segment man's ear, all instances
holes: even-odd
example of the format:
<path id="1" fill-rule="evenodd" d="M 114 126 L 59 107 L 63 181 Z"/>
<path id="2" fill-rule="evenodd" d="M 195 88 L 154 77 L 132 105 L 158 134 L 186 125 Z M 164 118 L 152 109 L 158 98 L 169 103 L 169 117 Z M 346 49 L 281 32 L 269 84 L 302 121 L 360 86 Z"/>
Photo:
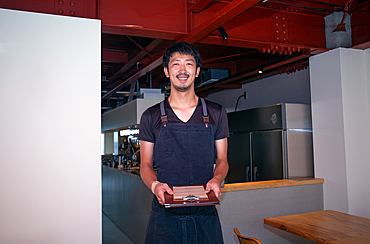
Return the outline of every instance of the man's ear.
<path id="1" fill-rule="evenodd" d="M 164 67 L 164 72 L 167 78 L 169 78 L 168 68 L 166 67 Z"/>
<path id="2" fill-rule="evenodd" d="M 197 78 L 199 75 L 200 71 L 200 67 L 197 67 L 196 76 Z"/>

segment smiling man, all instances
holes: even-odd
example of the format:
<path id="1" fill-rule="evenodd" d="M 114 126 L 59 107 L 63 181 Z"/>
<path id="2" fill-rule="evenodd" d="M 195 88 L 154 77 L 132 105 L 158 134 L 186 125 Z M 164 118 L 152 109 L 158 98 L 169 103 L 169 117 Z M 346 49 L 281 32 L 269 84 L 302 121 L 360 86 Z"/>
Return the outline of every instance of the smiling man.
<path id="1" fill-rule="evenodd" d="M 145 243 L 183 243 L 214 244 L 223 243 L 221 226 L 215 206 L 205 206 L 170 208 L 164 208 L 164 193 L 174 194 L 169 186 L 184 185 L 195 185 L 202 184 L 206 185 L 206 192 L 213 191 L 218 198 L 221 194 L 220 185 L 228 173 L 227 150 L 227 139 L 229 135 L 226 112 L 224 108 L 218 104 L 204 100 L 196 95 L 194 86 L 195 78 L 199 76 L 201 64 L 201 58 L 197 49 L 191 44 L 180 42 L 171 46 L 165 53 L 163 60 L 164 73 L 171 83 L 171 90 L 169 98 L 147 109 L 143 114 L 141 120 L 139 138 L 141 142 L 141 161 L 140 174 L 143 181 L 153 193 L 152 207 L 147 228 Z M 153 161 L 157 168 L 157 175 L 153 169 Z"/>
<path id="2" fill-rule="evenodd" d="M 175 89 L 181 92 L 184 92 L 191 88 L 194 88 L 194 84 L 195 78 L 199 76 L 200 68 L 197 64 L 193 56 L 189 55 L 186 55 L 178 53 L 174 53 L 171 58 L 169 62 L 167 67 L 164 67 L 164 71 L 167 78 L 170 78 L 171 84 Z"/>

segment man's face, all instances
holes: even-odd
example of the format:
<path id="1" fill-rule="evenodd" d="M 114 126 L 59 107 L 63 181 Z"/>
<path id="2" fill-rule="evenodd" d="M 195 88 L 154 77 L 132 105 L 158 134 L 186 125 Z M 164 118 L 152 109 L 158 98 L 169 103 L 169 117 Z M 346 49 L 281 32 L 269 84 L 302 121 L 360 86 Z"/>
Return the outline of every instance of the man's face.
<path id="1" fill-rule="evenodd" d="M 167 78 L 170 78 L 171 84 L 171 88 L 174 88 L 179 91 L 186 91 L 194 85 L 194 81 L 196 77 L 198 77 L 200 71 L 200 67 L 196 67 L 196 62 L 193 56 L 189 55 L 184 55 L 177 52 L 172 55 L 169 62 L 168 67 L 164 67 L 164 71 Z"/>

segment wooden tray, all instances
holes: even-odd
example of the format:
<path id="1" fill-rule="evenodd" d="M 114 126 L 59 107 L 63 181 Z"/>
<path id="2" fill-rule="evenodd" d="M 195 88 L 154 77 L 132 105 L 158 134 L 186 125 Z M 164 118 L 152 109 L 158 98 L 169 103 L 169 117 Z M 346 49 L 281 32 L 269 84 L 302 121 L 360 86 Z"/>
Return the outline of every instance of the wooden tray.
<path id="1" fill-rule="evenodd" d="M 216 197 L 214 192 L 213 191 L 209 191 L 211 192 L 207 193 L 208 198 L 207 200 L 203 199 L 196 200 L 194 201 L 174 200 L 173 195 L 171 195 L 167 193 L 165 193 L 165 208 L 178 207 L 198 206 L 217 205 L 221 204 L 220 203 L 219 199 Z M 201 185 L 203 186 L 204 189 L 205 187 L 205 185 Z M 173 188 L 173 186 L 169 186 L 171 187 L 172 190 Z"/>

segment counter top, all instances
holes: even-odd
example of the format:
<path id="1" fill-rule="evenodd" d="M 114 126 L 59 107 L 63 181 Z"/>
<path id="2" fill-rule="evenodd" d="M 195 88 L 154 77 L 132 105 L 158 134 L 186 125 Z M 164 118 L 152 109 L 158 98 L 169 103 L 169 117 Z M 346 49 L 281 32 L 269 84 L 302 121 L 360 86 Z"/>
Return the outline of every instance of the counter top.
<path id="1" fill-rule="evenodd" d="M 267 181 L 247 182 L 237 183 L 233 183 L 225 184 L 223 188 L 221 188 L 221 192 L 228 192 L 237 191 L 252 190 L 270 188 L 281 187 L 294 186 L 305 185 L 316 184 L 320 184 L 324 183 L 324 179 L 318 178 L 297 178 L 293 179 L 271 180 Z M 140 178 L 140 174 L 137 168 L 128 169 L 118 168 L 113 168 L 105 166 L 106 167 L 123 173 L 132 176 Z"/>
<path id="2" fill-rule="evenodd" d="M 320 184 L 324 183 L 324 179 L 316 178 L 299 178 L 295 179 L 289 179 L 275 180 L 265 181 L 251 182 L 235 183 L 225 184 L 223 188 L 221 188 L 221 192 L 229 192 L 234 191 L 251 190 L 268 188 L 281 187 L 292 186 L 305 185 L 316 184 Z"/>

